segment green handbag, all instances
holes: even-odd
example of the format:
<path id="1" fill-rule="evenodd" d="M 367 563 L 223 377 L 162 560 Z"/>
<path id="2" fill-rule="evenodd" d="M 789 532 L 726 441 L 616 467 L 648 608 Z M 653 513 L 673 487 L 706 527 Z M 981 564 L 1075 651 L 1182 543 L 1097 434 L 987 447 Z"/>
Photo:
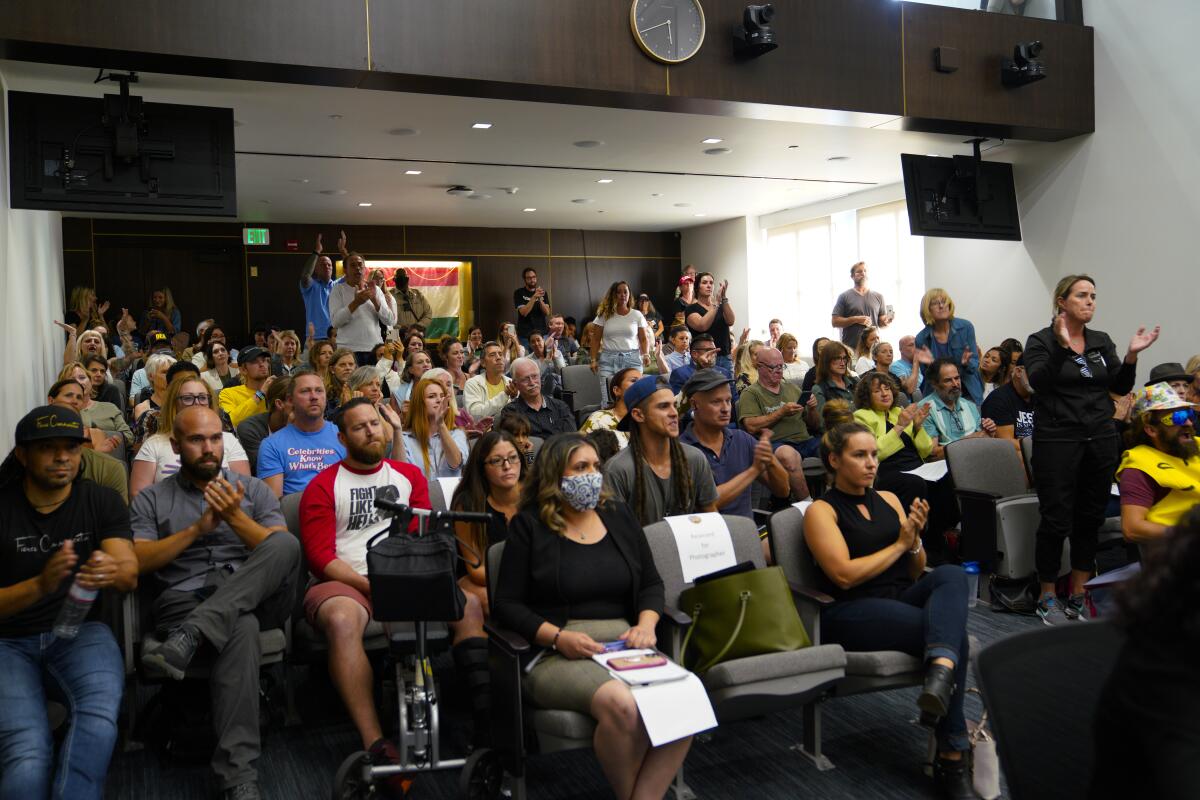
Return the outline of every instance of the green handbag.
<path id="1" fill-rule="evenodd" d="M 680 594 L 680 609 L 690 614 L 693 620 L 681 647 L 681 660 L 688 669 L 701 675 L 721 662 L 774 652 L 788 652 L 811 646 L 811 641 L 798 614 L 791 592 L 781 567 L 775 566 L 736 573 L 695 585 Z"/>

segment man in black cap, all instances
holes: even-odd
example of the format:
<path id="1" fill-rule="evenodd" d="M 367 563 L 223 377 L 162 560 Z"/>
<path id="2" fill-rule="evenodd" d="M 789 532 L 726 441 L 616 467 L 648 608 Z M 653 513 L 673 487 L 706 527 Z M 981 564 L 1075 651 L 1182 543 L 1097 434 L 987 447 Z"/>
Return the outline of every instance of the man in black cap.
<path id="1" fill-rule="evenodd" d="M 73 637 L 50 635 L 73 581 L 82 589 L 129 591 L 137 585 L 137 561 L 131 545 L 129 512 L 117 493 L 78 477 L 84 434 L 80 414 L 63 406 L 42 406 L 29 413 L 17 424 L 14 450 L 0 469 L 0 766 L 0 797 L 49 798 L 53 782 L 56 797 L 102 798 L 109 760 L 117 737 L 117 720 L 124 684 L 124 662 L 111 629 L 97 621 L 84 622 Z M 58 750 L 58 764 L 45 705 L 46 696 L 69 697 L 66 739 Z"/>
<path id="2" fill-rule="evenodd" d="M 704 454 L 712 471 L 717 491 L 717 508 L 723 513 L 753 518 L 751 503 L 751 486 L 757 480 L 766 485 L 776 498 L 787 499 L 791 492 L 788 472 L 775 456 L 769 432 L 764 429 L 757 440 L 743 430 L 728 427 L 732 416 L 732 389 L 730 380 L 716 369 L 704 369 L 695 373 L 683 387 L 683 395 L 692 409 L 692 422 L 680 436 L 680 441 L 697 448 Z"/>
<path id="3" fill-rule="evenodd" d="M 712 472 L 704 455 L 696 448 L 679 442 L 679 418 L 671 388 L 656 376 L 645 376 L 626 388 L 623 395 L 628 411 L 618 424 L 618 429 L 629 433 L 629 445 L 604 465 L 604 485 L 617 499 L 630 505 L 642 525 L 649 525 L 668 516 L 716 511 L 718 496 Z"/>
<path id="4" fill-rule="evenodd" d="M 419 290 L 410 288 L 410 279 L 405 268 L 398 268 L 394 274 L 395 289 L 392 294 L 396 302 L 396 327 L 401 328 L 408 328 L 414 325 L 420 325 L 423 330 L 428 329 L 432 319 L 432 308 L 428 301 Z"/>
<path id="5" fill-rule="evenodd" d="M 257 346 L 251 346 L 240 350 L 238 357 L 238 365 L 243 381 L 242 385 L 224 388 L 219 395 L 219 407 L 227 414 L 235 427 L 245 420 L 252 416 L 266 411 L 266 392 L 274 381 L 271 371 L 271 356 L 268 350 Z"/>

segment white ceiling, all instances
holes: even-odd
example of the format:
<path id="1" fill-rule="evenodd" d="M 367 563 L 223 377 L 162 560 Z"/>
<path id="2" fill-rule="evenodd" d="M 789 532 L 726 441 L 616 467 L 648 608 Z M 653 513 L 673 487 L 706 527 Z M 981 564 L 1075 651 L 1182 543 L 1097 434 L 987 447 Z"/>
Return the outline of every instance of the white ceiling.
<path id="1" fill-rule="evenodd" d="M 231 107 L 235 114 L 239 219 L 249 222 L 440 225 L 648 230 L 676 230 L 733 217 L 775 212 L 900 181 L 900 152 L 949 154 L 970 152 L 962 137 L 899 131 L 895 117 L 799 109 L 789 115 L 805 122 L 737 118 L 254 82 L 143 73 L 131 91 L 151 102 Z M 95 70 L 0 60 L 0 69 L 10 89 L 96 97 L 117 90 L 114 84 L 93 85 Z M 451 185 L 466 185 L 491 199 L 468 199 L 445 194 Z M 989 157 L 1008 156 L 1028 143 L 1009 143 L 994 149 Z M 572 143 L 598 139 L 604 145 L 583 150 Z M 713 146 L 732 150 L 716 157 L 702 152 Z M 401 137 L 388 132 L 404 127 L 418 132 Z M 473 130 L 474 122 L 492 122 L 490 130 Z M 724 140 L 718 145 L 700 143 L 709 136 Z"/>

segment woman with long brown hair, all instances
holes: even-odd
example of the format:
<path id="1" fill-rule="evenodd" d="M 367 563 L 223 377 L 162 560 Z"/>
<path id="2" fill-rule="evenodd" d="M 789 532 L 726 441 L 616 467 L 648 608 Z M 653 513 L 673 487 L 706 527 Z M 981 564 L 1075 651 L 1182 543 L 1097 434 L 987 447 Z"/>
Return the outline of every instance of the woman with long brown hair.
<path id="1" fill-rule="evenodd" d="M 459 476 L 464 461 L 469 449 L 465 432 L 457 427 L 447 393 L 440 380 L 422 379 L 416 383 L 409 398 L 407 412 L 404 417 L 402 439 L 405 450 L 402 460 L 410 462 L 424 473 L 427 479 Z"/>
<path id="2" fill-rule="evenodd" d="M 327 419 L 332 419 L 338 409 L 352 398 L 352 391 L 349 385 L 349 380 L 357 366 L 357 360 L 353 351 L 344 348 L 335 350 L 329 358 L 327 375 L 325 379 L 327 403 L 325 415 Z"/>

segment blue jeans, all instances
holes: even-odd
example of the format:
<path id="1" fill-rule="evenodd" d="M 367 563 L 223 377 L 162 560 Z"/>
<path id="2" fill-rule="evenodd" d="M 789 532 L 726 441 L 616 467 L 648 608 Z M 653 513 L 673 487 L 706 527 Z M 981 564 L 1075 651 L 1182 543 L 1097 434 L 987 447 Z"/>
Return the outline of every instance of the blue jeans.
<path id="1" fill-rule="evenodd" d="M 111 630 L 99 622 L 84 623 L 76 640 L 63 641 L 48 633 L 17 638 L 0 638 L 0 798 L 88 800 L 102 798 L 109 762 L 117 736 L 117 721 L 124 685 L 124 667 L 121 654 Z M 64 738 L 55 764 L 54 747 L 46 709 L 47 699 L 66 704 L 69 714 Z"/>
<path id="2" fill-rule="evenodd" d="M 938 746 L 943 750 L 965 751 L 969 749 L 963 706 L 966 676 L 969 663 L 969 644 L 966 630 L 967 614 L 967 580 L 960 566 L 942 565 L 927 573 L 895 599 L 867 598 L 839 602 L 823 610 L 821 616 L 821 642 L 841 644 L 846 651 L 896 650 L 929 660 L 943 656 L 955 662 L 955 687 L 948 712 L 937 727 Z"/>
<path id="3" fill-rule="evenodd" d="M 598 368 L 597 372 L 602 386 L 602 395 L 605 407 L 611 405 L 608 389 L 609 380 L 614 375 L 624 369 L 629 368 L 643 369 L 639 350 L 617 351 L 611 351 L 601 350 L 598 356 Z"/>
<path id="4" fill-rule="evenodd" d="M 732 357 L 728 355 L 718 355 L 715 364 L 716 368 L 722 370 L 731 375 L 733 375 L 733 364 Z"/>

